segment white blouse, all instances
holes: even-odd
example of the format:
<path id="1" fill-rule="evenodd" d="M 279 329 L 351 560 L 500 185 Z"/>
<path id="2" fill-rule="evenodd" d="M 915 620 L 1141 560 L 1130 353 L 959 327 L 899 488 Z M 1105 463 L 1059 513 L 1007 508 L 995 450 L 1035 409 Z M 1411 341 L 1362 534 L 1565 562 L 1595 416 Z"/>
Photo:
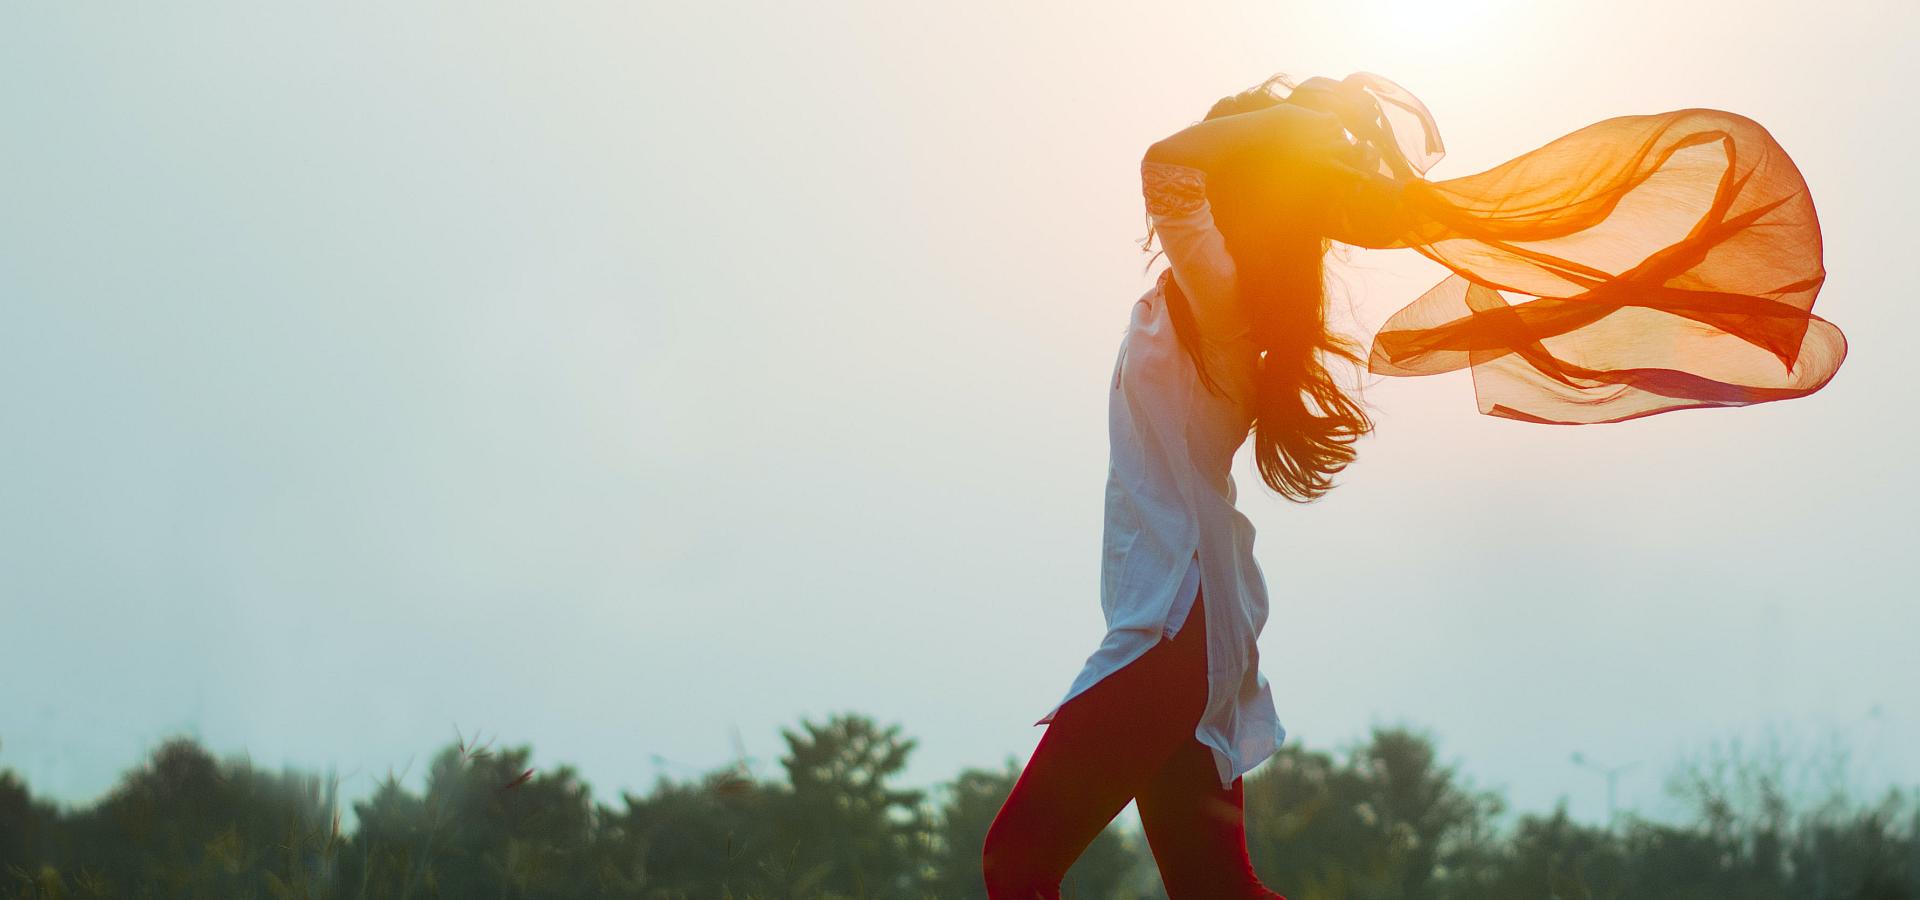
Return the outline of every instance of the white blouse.
<path id="1" fill-rule="evenodd" d="M 1234 295 L 1232 260 L 1213 221 L 1200 169 L 1143 161 L 1142 176 L 1146 206 L 1171 268 L 1132 307 L 1130 325 L 1116 360 L 1109 401 L 1110 465 L 1106 489 L 1101 594 L 1107 633 L 1059 703 L 1034 725 L 1049 723 L 1063 704 L 1177 632 L 1199 589 L 1204 589 L 1208 698 L 1194 736 L 1212 749 L 1222 789 L 1271 755 L 1285 739 L 1266 679 L 1259 671 L 1256 641 L 1268 616 L 1268 599 L 1263 576 L 1252 554 L 1254 528 L 1236 508 L 1231 464 L 1252 423 L 1249 402 L 1256 351 Z M 1170 274 L 1193 304 L 1209 310 L 1200 327 L 1210 375 L 1228 396 L 1209 393 L 1176 337 L 1161 286 Z M 1222 320 L 1239 324 L 1223 336 Z"/>

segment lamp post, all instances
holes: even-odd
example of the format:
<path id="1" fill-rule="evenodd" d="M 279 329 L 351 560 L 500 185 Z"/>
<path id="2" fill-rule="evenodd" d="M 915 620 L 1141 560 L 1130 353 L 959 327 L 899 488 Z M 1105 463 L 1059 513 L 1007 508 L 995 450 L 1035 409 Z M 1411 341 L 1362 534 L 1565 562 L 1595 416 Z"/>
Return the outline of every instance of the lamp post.
<path id="1" fill-rule="evenodd" d="M 1575 751 L 1571 758 L 1574 763 L 1601 773 L 1606 779 L 1607 790 L 1608 828 L 1613 829 L 1616 816 L 1616 783 L 1618 774 L 1641 763 L 1637 761 L 1614 767 L 1605 767 L 1586 758 L 1583 753 Z"/>

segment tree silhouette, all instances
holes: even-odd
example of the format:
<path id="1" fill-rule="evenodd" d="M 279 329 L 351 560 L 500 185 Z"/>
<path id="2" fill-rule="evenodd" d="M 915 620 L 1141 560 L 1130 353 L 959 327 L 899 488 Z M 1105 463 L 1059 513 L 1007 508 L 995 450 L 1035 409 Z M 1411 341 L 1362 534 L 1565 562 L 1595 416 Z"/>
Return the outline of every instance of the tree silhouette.
<path id="1" fill-rule="evenodd" d="M 249 895 L 270 885 L 293 892 L 310 891 L 330 876 L 331 851 L 339 842 L 335 780 L 290 772 L 279 774 L 258 771 L 243 759 L 220 763 L 192 740 L 176 739 L 163 742 L 146 765 L 128 774 L 95 807 L 67 818 L 52 864 L 69 871 L 80 894 L 122 897 L 184 897 Z"/>
<path id="2" fill-rule="evenodd" d="M 789 751 L 780 759 L 787 772 L 792 794 L 782 806 L 783 836 L 804 866 L 826 866 L 819 886 L 842 895 L 876 898 L 913 897 L 926 879 L 931 827 L 921 805 L 925 792 L 893 789 L 888 782 L 902 770 L 917 740 L 899 737 L 899 724 L 882 729 L 866 716 L 846 713 L 833 715 L 824 724 L 802 721 L 803 733 L 782 729 Z"/>
<path id="3" fill-rule="evenodd" d="M 463 742 L 440 751 L 431 765 L 425 797 L 414 797 L 389 778 L 372 799 L 356 806 L 361 826 L 346 856 L 345 880 L 362 886 L 369 896 L 410 896 L 552 898 L 617 895 L 638 890 L 638 872 L 622 868 L 597 833 L 604 816 L 591 802 L 589 789 L 567 765 L 542 772 L 530 768 L 531 748 L 523 746 L 495 751 Z"/>
<path id="4" fill-rule="evenodd" d="M 0 771 L 0 873 L 15 873 L 14 877 L 30 881 L 38 875 L 40 866 L 60 856 L 55 841 L 61 832 L 58 809 L 51 804 L 35 800 L 27 786 L 10 771 Z"/>
<path id="5" fill-rule="evenodd" d="M 1491 839 L 1486 822 L 1501 809 L 1498 797 L 1457 786 L 1452 769 L 1437 765 L 1427 737 L 1404 729 L 1375 729 L 1370 743 L 1354 751 L 1343 765 L 1327 754 L 1288 744 L 1244 781 L 1249 852 L 1260 878 L 1288 895 L 1421 900 L 1448 896 L 1439 879 L 1463 877 L 1486 852 Z"/>
<path id="6" fill-rule="evenodd" d="M 793 870 L 779 839 L 776 810 L 788 793 L 779 786 L 758 784 L 729 769 L 708 774 L 696 783 L 678 784 L 662 778 L 647 797 L 625 796 L 626 812 L 616 819 L 611 834 L 631 845 L 631 856 L 648 896 L 804 896 L 811 887 L 804 874 Z"/>
<path id="7" fill-rule="evenodd" d="M 984 836 L 1020 774 L 1012 758 L 999 770 L 967 770 L 937 790 L 937 809 L 918 792 L 892 787 L 916 742 L 850 712 L 787 732 L 786 782 L 761 782 L 732 766 L 684 784 L 661 779 L 645 797 L 625 793 L 621 810 L 599 806 L 570 767 L 533 768 L 528 746 L 497 750 L 462 739 L 435 755 L 421 795 L 390 777 L 360 804 L 356 833 L 341 834 L 334 779 L 259 770 L 243 759 L 217 760 L 192 740 L 167 741 L 98 802 L 71 812 L 37 800 L 14 774 L 0 770 L 0 900 L 104 898 L 251 898 L 348 900 L 616 898 L 620 900 L 980 900 Z M 1261 878 L 1294 900 L 1913 900 L 1920 895 L 1920 805 L 1899 789 L 1862 808 L 1837 793 L 1808 805 L 1786 788 L 1780 761 L 1739 758 L 1690 761 L 1668 787 L 1692 806 L 1696 821 L 1682 826 L 1626 818 L 1618 830 L 1574 823 L 1562 803 L 1549 814 L 1522 816 L 1507 834 L 1492 828 L 1501 800 L 1463 785 L 1420 732 L 1376 728 L 1370 740 L 1339 755 L 1288 745 L 1245 780 L 1249 848 Z M 1116 823 L 1094 840 L 1062 880 L 1062 895 L 1080 900 L 1165 897 L 1144 840 Z"/>

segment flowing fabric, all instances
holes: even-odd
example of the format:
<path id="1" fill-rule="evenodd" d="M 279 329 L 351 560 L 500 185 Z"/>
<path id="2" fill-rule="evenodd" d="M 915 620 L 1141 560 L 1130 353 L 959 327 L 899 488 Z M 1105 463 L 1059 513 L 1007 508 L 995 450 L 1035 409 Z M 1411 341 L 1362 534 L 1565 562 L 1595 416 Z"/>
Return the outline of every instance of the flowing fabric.
<path id="1" fill-rule="evenodd" d="M 1731 112 L 1700 108 L 1605 119 L 1574 131 L 1485 172 L 1436 182 L 1422 176 L 1445 152 L 1433 118 L 1419 99 L 1381 76 L 1361 72 L 1339 82 L 1312 77 L 1295 88 L 1287 100 L 1338 114 L 1363 163 L 1328 207 L 1327 235 L 1336 241 L 1371 248 L 1413 248 L 1454 273 L 1389 318 L 1372 340 L 1369 371 L 1396 376 L 1430 375 L 1470 367 L 1481 413 L 1552 425 L 1614 422 L 1686 408 L 1746 405 L 1805 396 L 1827 384 L 1847 354 L 1841 330 L 1810 311 L 1825 276 L 1819 225 L 1808 189 L 1793 161 L 1760 124 Z"/>

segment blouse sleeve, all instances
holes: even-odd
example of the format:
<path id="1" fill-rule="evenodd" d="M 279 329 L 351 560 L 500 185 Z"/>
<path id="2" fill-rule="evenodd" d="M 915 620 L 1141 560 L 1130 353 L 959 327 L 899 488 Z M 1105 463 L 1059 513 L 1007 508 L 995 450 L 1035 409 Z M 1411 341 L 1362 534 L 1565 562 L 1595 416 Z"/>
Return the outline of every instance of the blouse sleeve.
<path id="1" fill-rule="evenodd" d="M 1205 173 L 1197 168 L 1144 160 L 1141 168 L 1143 193 L 1148 214 L 1168 259 L 1175 282 L 1189 299 L 1202 336 L 1211 341 L 1223 343 L 1250 335 L 1250 323 L 1243 313 L 1235 287 L 1233 262 L 1212 217 L 1205 190 Z"/>

